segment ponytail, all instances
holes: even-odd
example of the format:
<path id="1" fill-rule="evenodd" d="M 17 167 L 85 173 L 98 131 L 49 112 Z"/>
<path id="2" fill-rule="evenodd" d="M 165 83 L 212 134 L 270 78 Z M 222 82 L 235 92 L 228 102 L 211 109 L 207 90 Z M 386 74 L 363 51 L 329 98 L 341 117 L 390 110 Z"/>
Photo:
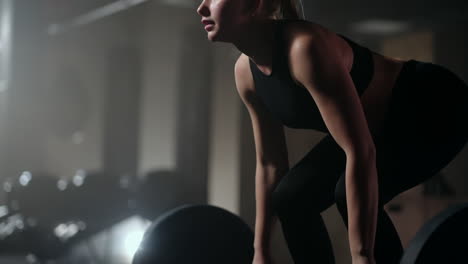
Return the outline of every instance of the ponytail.
<path id="1" fill-rule="evenodd" d="M 271 1 L 270 3 L 264 11 L 266 11 L 272 19 L 304 19 L 303 9 L 301 0 L 268 0 Z"/>
<path id="2" fill-rule="evenodd" d="M 297 8 L 296 0 L 280 0 L 279 13 L 280 11 L 281 18 L 286 19 L 286 18 L 295 19 L 302 19 L 301 15 L 299 13 L 298 6 Z"/>
<path id="3" fill-rule="evenodd" d="M 263 14 L 273 19 L 298 19 L 305 20 L 303 7 L 302 4 L 302 0 L 264 0 L 262 8 Z"/>

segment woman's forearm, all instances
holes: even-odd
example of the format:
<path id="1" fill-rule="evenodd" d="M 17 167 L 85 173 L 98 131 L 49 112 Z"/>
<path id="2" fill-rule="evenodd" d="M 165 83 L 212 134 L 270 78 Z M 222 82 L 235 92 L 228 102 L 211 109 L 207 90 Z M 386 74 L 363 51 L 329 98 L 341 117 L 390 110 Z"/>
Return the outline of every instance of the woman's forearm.
<path id="1" fill-rule="evenodd" d="M 377 221 L 378 201 L 378 181 L 375 157 L 362 158 L 352 157 L 348 157 L 346 168 L 346 191 L 348 218 L 348 227 L 350 248 L 352 256 L 363 256 L 374 257 L 373 254 Z"/>
<path id="2" fill-rule="evenodd" d="M 285 172 L 286 172 L 287 168 L 280 168 L 257 165 L 255 179 L 255 190 L 256 208 L 255 231 L 254 246 L 257 251 L 265 251 L 269 250 L 272 230 L 277 220 L 277 218 L 272 207 L 271 196 L 274 189 Z"/>

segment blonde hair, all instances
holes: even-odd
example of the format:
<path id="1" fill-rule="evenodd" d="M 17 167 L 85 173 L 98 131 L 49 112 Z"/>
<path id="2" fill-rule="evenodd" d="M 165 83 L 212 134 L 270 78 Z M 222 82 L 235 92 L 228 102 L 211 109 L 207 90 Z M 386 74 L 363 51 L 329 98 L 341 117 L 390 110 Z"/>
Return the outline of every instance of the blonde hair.
<path id="1" fill-rule="evenodd" d="M 304 17 L 303 8 L 301 0 L 270 0 L 270 3 L 265 7 L 265 11 L 268 16 L 274 19 L 305 19 Z"/>

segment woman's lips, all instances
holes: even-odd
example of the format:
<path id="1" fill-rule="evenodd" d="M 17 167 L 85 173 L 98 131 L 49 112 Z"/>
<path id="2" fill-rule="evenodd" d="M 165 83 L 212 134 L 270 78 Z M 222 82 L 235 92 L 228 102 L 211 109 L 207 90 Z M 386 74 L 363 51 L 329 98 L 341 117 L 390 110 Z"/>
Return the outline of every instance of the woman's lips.
<path id="1" fill-rule="evenodd" d="M 210 31 L 214 26 L 214 22 L 210 20 L 206 19 L 204 19 L 201 21 L 205 26 L 205 30 Z"/>
<path id="2" fill-rule="evenodd" d="M 207 31 L 211 31 L 213 29 L 214 25 L 215 24 L 207 24 L 209 25 L 205 25 L 205 30 Z"/>

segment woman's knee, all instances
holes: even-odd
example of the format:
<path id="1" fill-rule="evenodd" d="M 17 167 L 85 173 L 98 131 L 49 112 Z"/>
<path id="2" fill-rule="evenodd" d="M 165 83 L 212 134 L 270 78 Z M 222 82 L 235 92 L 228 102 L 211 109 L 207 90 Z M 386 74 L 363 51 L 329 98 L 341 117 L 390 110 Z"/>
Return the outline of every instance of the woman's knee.
<path id="1" fill-rule="evenodd" d="M 320 183 L 318 182 L 312 186 L 307 186 L 300 181 L 296 181 L 298 177 L 310 177 L 310 175 L 297 175 L 299 172 L 293 168 L 287 172 L 272 193 L 272 205 L 277 214 L 292 213 L 303 210 L 321 212 L 333 204 L 333 194 L 331 194 L 321 190 L 326 188 L 320 188 Z"/>
<path id="2" fill-rule="evenodd" d="M 292 205 L 297 203 L 299 201 L 296 201 L 297 197 L 295 196 L 297 196 L 294 192 L 294 188 L 289 184 L 286 178 L 289 174 L 291 172 L 287 171 L 289 172 L 285 175 L 284 175 L 282 179 L 274 189 L 271 195 L 271 199 L 273 208 L 277 213 L 281 213 L 287 209 L 288 205 Z"/>

